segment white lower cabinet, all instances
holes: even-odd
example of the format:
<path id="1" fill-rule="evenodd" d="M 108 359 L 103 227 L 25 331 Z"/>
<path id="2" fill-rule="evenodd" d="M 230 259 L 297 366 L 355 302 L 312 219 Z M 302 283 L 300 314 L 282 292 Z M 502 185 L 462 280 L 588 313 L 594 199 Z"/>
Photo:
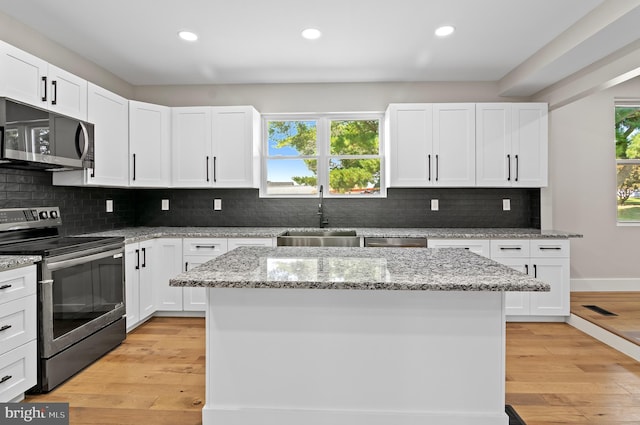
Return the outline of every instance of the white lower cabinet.
<path id="1" fill-rule="evenodd" d="M 143 242 L 128 244 L 125 245 L 125 255 L 126 323 L 127 331 L 131 330 L 152 315 L 155 311 L 155 294 L 154 271 L 155 264 L 154 253 L 155 240 L 151 239 Z"/>
<path id="2" fill-rule="evenodd" d="M 37 384 L 37 306 L 36 283 L 36 266 L 33 265 L 9 270 L 0 273 L 0 402 L 7 402 L 23 400 L 25 391 Z"/>
<path id="3" fill-rule="evenodd" d="M 183 241 L 183 257 L 184 271 L 188 271 L 214 258 L 227 252 L 227 238 L 185 238 Z M 206 311 L 206 292 L 205 288 L 199 287 L 183 287 L 183 311 Z"/>
<path id="4" fill-rule="evenodd" d="M 169 287 L 169 280 L 179 274 L 182 270 L 182 257 L 183 240 L 180 238 L 162 238 L 155 240 L 155 247 L 156 253 L 155 257 L 157 266 L 157 270 L 155 270 L 155 291 L 157 296 L 156 309 L 159 311 L 183 311 L 183 287 Z"/>
<path id="5" fill-rule="evenodd" d="M 570 245 L 569 240 L 542 240 L 491 240 L 491 258 L 498 262 L 530 275 L 549 284 L 551 288 L 550 292 L 507 292 L 505 299 L 507 316 L 541 316 L 545 317 L 554 316 L 569 316 L 570 278 Z"/>

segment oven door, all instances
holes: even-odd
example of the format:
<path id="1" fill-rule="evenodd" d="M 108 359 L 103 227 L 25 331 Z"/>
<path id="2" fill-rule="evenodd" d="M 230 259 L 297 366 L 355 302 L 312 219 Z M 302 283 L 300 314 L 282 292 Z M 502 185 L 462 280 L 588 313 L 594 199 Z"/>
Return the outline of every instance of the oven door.
<path id="1" fill-rule="evenodd" d="M 45 258 L 42 264 L 42 278 L 39 282 L 41 357 L 48 358 L 92 334 L 123 316 L 125 312 L 124 295 L 124 270 L 123 247 L 120 243 L 117 247 L 106 247 L 60 256 Z"/>

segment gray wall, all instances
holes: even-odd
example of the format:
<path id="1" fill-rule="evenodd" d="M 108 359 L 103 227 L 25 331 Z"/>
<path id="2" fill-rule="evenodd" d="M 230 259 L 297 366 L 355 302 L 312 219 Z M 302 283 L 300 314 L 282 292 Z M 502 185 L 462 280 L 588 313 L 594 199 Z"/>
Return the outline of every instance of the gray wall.
<path id="1" fill-rule="evenodd" d="M 549 152 L 550 174 L 550 187 L 546 190 L 551 199 L 553 227 L 583 233 L 585 238 L 572 241 L 572 279 L 600 279 L 635 278 L 640 281 L 640 226 L 617 226 L 616 221 L 616 179 L 615 158 L 614 99 L 640 99 L 640 79 L 636 79 L 595 94 L 550 112 L 550 147 Z"/>

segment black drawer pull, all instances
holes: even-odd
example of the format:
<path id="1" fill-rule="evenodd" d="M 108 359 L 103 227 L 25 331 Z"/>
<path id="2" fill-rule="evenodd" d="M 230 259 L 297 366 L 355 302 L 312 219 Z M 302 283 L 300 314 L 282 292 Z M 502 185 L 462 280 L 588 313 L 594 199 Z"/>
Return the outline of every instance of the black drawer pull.
<path id="1" fill-rule="evenodd" d="M 4 376 L 4 377 L 0 379 L 0 384 L 1 384 L 11 379 L 12 377 L 11 375 L 8 375 Z"/>
<path id="2" fill-rule="evenodd" d="M 543 250 L 560 250 L 563 248 L 559 247 L 541 247 L 538 249 Z"/>
<path id="3" fill-rule="evenodd" d="M 198 249 L 203 248 L 212 249 L 216 249 L 216 245 L 195 245 L 195 248 Z"/>
<path id="4" fill-rule="evenodd" d="M 1 327 L 0 328 L 0 332 L 10 329 L 13 326 L 11 325 L 5 325 Z"/>
<path id="5" fill-rule="evenodd" d="M 0 290 L 11 288 L 13 286 L 10 284 L 7 284 L 0 286 Z"/>
<path id="6" fill-rule="evenodd" d="M 520 250 L 523 248 L 519 247 L 500 247 L 501 250 Z"/>

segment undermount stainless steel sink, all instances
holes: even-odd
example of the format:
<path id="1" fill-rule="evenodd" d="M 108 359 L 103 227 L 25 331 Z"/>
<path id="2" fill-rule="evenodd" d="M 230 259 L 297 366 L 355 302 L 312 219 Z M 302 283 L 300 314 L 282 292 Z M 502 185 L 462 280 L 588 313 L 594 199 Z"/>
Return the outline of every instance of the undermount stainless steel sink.
<path id="1" fill-rule="evenodd" d="M 345 231 L 327 230 L 310 230 L 308 231 L 289 231 L 278 237 L 277 238 L 277 246 L 300 246 L 323 247 L 360 247 L 360 237 L 356 236 L 356 232 L 349 230 Z"/>

